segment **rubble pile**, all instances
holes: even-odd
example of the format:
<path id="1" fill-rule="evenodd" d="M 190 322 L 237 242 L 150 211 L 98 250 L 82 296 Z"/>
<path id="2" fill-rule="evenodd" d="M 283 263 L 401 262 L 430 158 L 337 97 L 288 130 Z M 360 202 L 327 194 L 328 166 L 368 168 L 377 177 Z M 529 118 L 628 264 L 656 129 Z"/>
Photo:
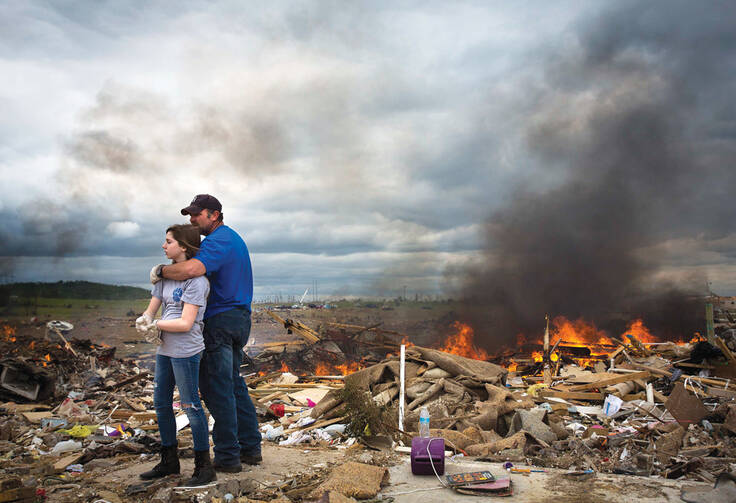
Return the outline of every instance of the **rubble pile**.
<path id="1" fill-rule="evenodd" d="M 406 458 L 424 408 L 431 418 L 431 437 L 441 437 L 455 458 L 507 464 L 511 474 L 560 469 L 573 478 L 597 473 L 620 474 L 715 483 L 723 473 L 736 471 L 736 374 L 736 329 L 716 312 L 714 332 L 687 344 L 642 342 L 632 335 L 618 340 L 603 353 L 552 345 L 540 359 L 517 353 L 512 367 L 506 354 L 473 358 L 438 349 L 405 345 L 403 364 L 398 334 L 353 325 L 339 336 L 315 332 L 297 321 L 281 320 L 305 341 L 299 352 L 268 351 L 255 367 L 243 365 L 250 394 L 258 413 L 264 443 L 276 449 L 293 446 L 303 456 L 310 450 L 350 454 L 339 462 L 309 464 L 307 469 L 265 484 L 248 477 L 219 478 L 215 485 L 194 490 L 178 487 L 177 477 L 141 482 L 134 477 L 113 487 L 100 481 L 102 474 L 127 469 L 153 459 L 160 446 L 153 403 L 153 376 L 145 367 L 149 360 L 115 359 L 115 348 L 69 338 L 58 327 L 48 330 L 45 338 L 19 338 L 6 326 L 0 346 L 0 460 L 0 501 L 29 501 L 44 494 L 56 501 L 251 501 L 343 501 L 375 497 L 387 483 L 387 466 Z M 176 410 L 180 456 L 192 457 L 192 442 L 185 413 Z M 324 350 L 334 359 L 323 362 Z"/>
<path id="2" fill-rule="evenodd" d="M 415 430 L 420 409 L 426 406 L 431 415 L 433 436 L 444 437 L 450 446 L 466 455 L 494 461 L 524 461 L 537 466 L 672 478 L 684 477 L 713 483 L 719 473 L 736 468 L 736 392 L 728 378 L 704 377 L 682 371 L 709 369 L 719 374 L 736 371 L 736 358 L 710 346 L 710 358 L 699 364 L 691 363 L 685 353 L 702 354 L 705 342 L 685 346 L 663 345 L 653 350 L 628 345 L 611 359 L 613 366 L 587 370 L 572 365 L 563 367 L 547 386 L 537 376 L 508 371 L 497 365 L 421 347 L 409 347 L 406 353 L 406 413 L 404 422 L 409 430 Z M 399 358 L 391 357 L 380 363 L 346 376 L 346 385 L 353 385 L 369 394 L 375 403 L 397 410 L 400 382 Z M 312 409 L 308 417 L 301 411 L 296 418 L 280 418 L 280 426 L 266 425 L 266 437 L 287 444 L 305 436 L 289 432 L 289 426 L 299 428 L 313 423 L 323 427 L 331 421 L 344 421 L 349 415 L 337 390 L 330 390 Z M 680 358 L 675 363 L 662 355 Z M 313 435 L 307 442 L 321 440 Z"/>
<path id="3" fill-rule="evenodd" d="M 67 339 L 60 333 L 53 331 L 44 338 L 21 338 L 6 326 L 4 338 L 0 343 L 2 374 L 0 382 L 0 396 L 4 401 L 0 406 L 0 453 L 5 491 L 0 491 L 0 498 L 8 498 L 13 491 L 24 494 L 32 489 L 40 494 L 69 491 L 75 491 L 94 478 L 96 471 L 158 450 L 160 442 L 148 432 L 157 429 L 154 423 L 155 412 L 148 410 L 152 405 L 152 374 L 132 361 L 114 358 L 116 348 L 92 343 L 88 340 Z"/>

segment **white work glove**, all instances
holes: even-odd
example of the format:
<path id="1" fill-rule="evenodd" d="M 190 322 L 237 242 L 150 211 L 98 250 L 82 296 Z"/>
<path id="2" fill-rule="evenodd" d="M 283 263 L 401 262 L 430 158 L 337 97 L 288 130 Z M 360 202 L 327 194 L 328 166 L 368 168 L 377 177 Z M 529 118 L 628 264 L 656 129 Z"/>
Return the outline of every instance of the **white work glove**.
<path id="1" fill-rule="evenodd" d="M 135 324 L 137 332 L 143 333 L 145 331 L 144 327 L 151 324 L 153 322 L 153 318 L 147 313 L 143 313 L 143 315 L 136 319 Z"/>
<path id="2" fill-rule="evenodd" d="M 153 344 L 161 344 L 162 340 L 160 330 L 157 325 L 158 320 L 154 320 L 154 321 L 144 327 L 142 332 L 147 342 Z"/>
<path id="3" fill-rule="evenodd" d="M 149 275 L 151 283 L 155 284 L 162 279 L 158 274 L 160 269 L 160 268 L 164 267 L 165 264 L 161 264 L 154 266 L 151 270 Z"/>

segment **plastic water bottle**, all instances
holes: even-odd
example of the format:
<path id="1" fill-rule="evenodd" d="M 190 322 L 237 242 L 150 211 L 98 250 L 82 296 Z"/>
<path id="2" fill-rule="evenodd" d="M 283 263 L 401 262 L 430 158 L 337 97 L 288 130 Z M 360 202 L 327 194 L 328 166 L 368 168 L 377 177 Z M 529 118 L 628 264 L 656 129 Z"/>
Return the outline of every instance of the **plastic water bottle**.
<path id="1" fill-rule="evenodd" d="M 430 438 L 430 414 L 427 407 L 422 407 L 420 412 L 419 423 L 419 436 L 425 438 Z"/>

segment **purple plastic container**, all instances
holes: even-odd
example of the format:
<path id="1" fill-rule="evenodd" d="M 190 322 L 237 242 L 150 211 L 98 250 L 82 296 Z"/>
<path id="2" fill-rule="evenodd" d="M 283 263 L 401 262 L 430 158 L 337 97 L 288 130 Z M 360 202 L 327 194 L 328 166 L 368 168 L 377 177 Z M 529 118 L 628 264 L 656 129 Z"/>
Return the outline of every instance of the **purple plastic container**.
<path id="1" fill-rule="evenodd" d="M 411 456 L 411 467 L 413 475 L 433 475 L 434 473 L 432 466 L 438 475 L 443 475 L 445 467 L 444 458 L 445 443 L 443 438 L 437 437 L 413 437 L 412 441 Z M 429 444 L 429 455 L 427 448 Z"/>

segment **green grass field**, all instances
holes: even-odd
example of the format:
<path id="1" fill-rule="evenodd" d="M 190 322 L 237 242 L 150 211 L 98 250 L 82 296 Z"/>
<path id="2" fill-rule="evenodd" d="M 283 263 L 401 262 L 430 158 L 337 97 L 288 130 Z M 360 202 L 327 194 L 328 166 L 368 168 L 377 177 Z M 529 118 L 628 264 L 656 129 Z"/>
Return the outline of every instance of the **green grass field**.
<path id="1" fill-rule="evenodd" d="M 150 298 L 135 300 L 115 300 L 81 299 L 35 298 L 21 298 L 15 299 L 7 305 L 0 307 L 0 316 L 9 320 L 18 319 L 25 319 L 35 316 L 41 319 L 79 320 L 103 317 L 126 317 L 130 311 L 141 313 L 147 306 Z"/>

